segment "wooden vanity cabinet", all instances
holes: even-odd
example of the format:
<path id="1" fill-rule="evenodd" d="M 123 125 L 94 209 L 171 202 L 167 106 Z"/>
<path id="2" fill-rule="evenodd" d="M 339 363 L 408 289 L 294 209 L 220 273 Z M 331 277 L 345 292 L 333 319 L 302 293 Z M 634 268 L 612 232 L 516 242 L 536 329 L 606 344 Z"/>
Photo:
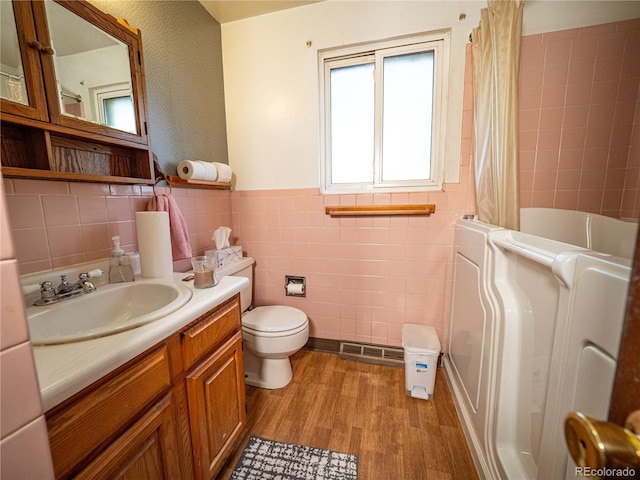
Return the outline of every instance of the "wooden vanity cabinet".
<path id="1" fill-rule="evenodd" d="M 183 333 L 183 357 L 187 371 L 186 380 L 187 395 L 189 407 L 195 474 L 196 480 L 208 480 L 215 477 L 247 428 L 246 414 L 245 389 L 239 297 L 237 296 L 224 304 L 216 311 L 204 316 L 197 324 Z"/>
<path id="2" fill-rule="evenodd" d="M 141 32 L 103 12 L 84 0 L 47 0 L 47 4 L 41 0 L 12 0 L 2 2 L 3 14 L 13 14 L 17 36 L 14 51 L 7 58 L 15 59 L 17 73 L 2 72 L 1 82 L 10 81 L 16 87 L 13 98 L 9 87 L 0 100 L 2 171 L 3 176 L 130 184 L 152 184 L 155 178 L 149 139 Z M 104 102 L 127 98 L 131 98 L 131 119 L 126 128 L 109 126 Z M 105 46 L 109 42 L 120 45 L 120 59 L 127 67 L 110 65 Z M 86 72 L 78 72 L 78 78 L 71 78 L 70 72 L 79 71 L 80 58 L 88 58 Z M 67 34 L 85 35 L 70 45 L 61 44 Z M 64 14 L 49 15 L 44 5 L 53 6 Z M 111 79 L 115 71 L 123 71 L 117 82 Z M 58 34 L 58 45 L 52 43 L 53 32 Z M 68 24 L 64 15 L 74 19 L 74 24 Z M 82 89 L 72 93 L 66 91 L 72 88 Z M 104 85 L 97 84 L 102 77 Z M 99 38 L 89 38 L 92 33 Z"/>
<path id="3" fill-rule="evenodd" d="M 74 478 L 78 479 L 113 478 L 146 479 L 176 479 L 183 478 L 179 457 L 179 451 L 175 428 L 176 404 L 171 391 L 146 412 L 142 417 L 106 449 Z"/>
<path id="4" fill-rule="evenodd" d="M 163 459 L 162 463 L 170 470 L 176 470 L 168 465 L 173 462 L 172 447 L 177 441 L 175 422 L 167 423 L 167 416 L 158 412 L 167 410 L 174 405 L 169 392 L 172 381 L 170 355 L 170 345 L 162 344 L 132 361 L 46 414 L 47 425 L 55 475 L 59 478 L 70 478 L 86 467 L 90 471 L 104 469 L 109 462 L 105 462 L 104 455 L 116 458 L 121 462 L 131 462 L 137 453 L 133 444 L 127 446 L 125 438 L 135 438 L 139 440 L 141 435 L 139 422 L 149 423 L 143 412 L 153 412 L 155 404 L 155 428 L 161 419 L 166 441 L 157 445 L 156 452 L 157 460 Z M 141 429 L 148 436 L 154 433 Z M 97 460 L 92 457 L 102 451 Z M 138 442 L 139 450 L 143 446 Z"/>
<path id="5" fill-rule="evenodd" d="M 50 445 L 56 478 L 139 479 L 213 479 L 246 431 L 246 410 L 239 295 L 236 295 L 160 343 L 46 413 Z"/>

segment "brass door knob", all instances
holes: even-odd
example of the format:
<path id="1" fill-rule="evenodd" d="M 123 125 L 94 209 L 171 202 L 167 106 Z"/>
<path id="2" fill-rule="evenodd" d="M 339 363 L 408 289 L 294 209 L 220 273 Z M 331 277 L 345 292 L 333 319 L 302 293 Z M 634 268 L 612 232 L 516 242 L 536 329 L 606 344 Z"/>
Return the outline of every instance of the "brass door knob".
<path id="1" fill-rule="evenodd" d="M 577 467 L 588 467 L 592 469 L 621 468 L 629 467 L 639 469 L 636 471 L 640 474 L 640 439 L 633 431 L 610 422 L 596 420 L 578 412 L 570 412 L 565 421 L 565 438 L 570 453 Z M 628 427 L 633 423 L 627 422 Z"/>

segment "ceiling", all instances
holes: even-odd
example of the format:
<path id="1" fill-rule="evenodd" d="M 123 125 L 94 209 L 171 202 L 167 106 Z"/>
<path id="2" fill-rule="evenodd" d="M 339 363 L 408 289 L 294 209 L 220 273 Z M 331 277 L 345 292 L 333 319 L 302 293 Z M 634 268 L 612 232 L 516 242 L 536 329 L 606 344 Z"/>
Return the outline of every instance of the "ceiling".
<path id="1" fill-rule="evenodd" d="M 285 0 L 281 1 L 263 0 L 226 0 L 222 1 L 216 0 L 199 0 L 208 12 L 221 24 L 278 11 L 318 2 L 323 0 Z"/>

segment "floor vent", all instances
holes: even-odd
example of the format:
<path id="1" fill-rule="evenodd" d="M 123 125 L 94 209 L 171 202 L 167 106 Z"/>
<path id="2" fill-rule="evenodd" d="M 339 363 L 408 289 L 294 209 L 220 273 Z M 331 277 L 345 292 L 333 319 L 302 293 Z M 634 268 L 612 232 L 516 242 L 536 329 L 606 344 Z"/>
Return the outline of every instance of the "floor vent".
<path id="1" fill-rule="evenodd" d="M 340 350 L 339 352 L 341 357 L 364 362 L 395 366 L 403 366 L 404 362 L 404 354 L 403 349 L 385 346 L 345 342 L 340 342 Z"/>

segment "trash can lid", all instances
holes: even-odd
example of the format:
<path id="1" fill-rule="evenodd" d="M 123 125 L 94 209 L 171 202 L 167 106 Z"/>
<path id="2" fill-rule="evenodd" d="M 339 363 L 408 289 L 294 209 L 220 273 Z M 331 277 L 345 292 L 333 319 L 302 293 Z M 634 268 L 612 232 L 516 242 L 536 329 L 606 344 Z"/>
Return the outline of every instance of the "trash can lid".
<path id="1" fill-rule="evenodd" d="M 426 353 L 439 354 L 441 346 L 436 332 L 434 328 L 430 326 L 411 324 L 404 324 L 402 330 L 402 345 L 405 351 L 412 353 Z"/>

